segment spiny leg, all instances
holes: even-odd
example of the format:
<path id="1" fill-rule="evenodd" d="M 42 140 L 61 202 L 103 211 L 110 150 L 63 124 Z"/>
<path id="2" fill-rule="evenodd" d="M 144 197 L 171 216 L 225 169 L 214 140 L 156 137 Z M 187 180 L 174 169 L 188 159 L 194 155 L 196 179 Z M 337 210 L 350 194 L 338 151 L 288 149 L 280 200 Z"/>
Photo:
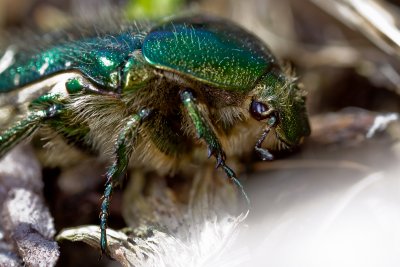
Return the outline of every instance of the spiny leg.
<path id="1" fill-rule="evenodd" d="M 61 103 L 59 96 L 57 95 L 47 94 L 49 95 L 44 95 L 33 101 L 30 106 L 30 110 L 27 116 L 19 121 L 0 134 L 0 157 L 4 156 L 6 153 L 23 140 L 33 134 L 36 129 L 45 121 L 54 117 L 60 114 L 64 107 Z"/>
<path id="2" fill-rule="evenodd" d="M 216 167 L 222 167 L 226 174 L 239 189 L 244 197 L 248 206 L 250 205 L 250 201 L 235 173 L 232 169 L 225 164 L 226 157 L 224 152 L 216 135 L 213 130 L 211 125 L 207 121 L 205 117 L 200 110 L 195 100 L 193 95 L 190 90 L 183 90 L 180 95 L 181 99 L 188 114 L 195 127 L 198 137 L 199 138 L 203 138 L 208 146 L 208 157 L 214 156 L 217 162 Z"/>
<path id="3" fill-rule="evenodd" d="M 100 245 L 102 253 L 106 253 L 107 247 L 107 235 L 106 237 L 107 222 L 110 200 L 113 190 L 113 188 L 119 184 L 124 176 L 128 165 L 130 156 L 132 152 L 135 140 L 138 134 L 138 130 L 143 120 L 147 118 L 150 113 L 150 109 L 143 109 L 137 114 L 131 116 L 124 127 L 119 134 L 115 146 L 114 156 L 115 156 L 113 163 L 108 169 L 106 176 L 107 180 L 104 193 L 103 200 L 101 205 L 100 220 L 100 231 L 101 229 Z"/>

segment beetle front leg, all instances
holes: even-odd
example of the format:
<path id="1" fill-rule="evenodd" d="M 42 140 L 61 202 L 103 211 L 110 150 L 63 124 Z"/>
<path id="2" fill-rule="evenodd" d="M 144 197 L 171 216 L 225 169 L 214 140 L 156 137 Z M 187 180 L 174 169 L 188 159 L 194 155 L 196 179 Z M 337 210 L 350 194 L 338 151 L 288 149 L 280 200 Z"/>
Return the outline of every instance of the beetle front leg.
<path id="1" fill-rule="evenodd" d="M 16 123 L 5 131 L 1 133 L 0 138 L 0 157 L 4 156 L 11 149 L 26 138 L 33 134 L 40 126 L 43 122 L 56 116 L 60 114 L 65 107 L 60 103 L 60 98 L 56 95 L 48 95 L 44 95 L 33 101 L 29 109 L 31 109 L 26 117 Z"/>
<path id="2" fill-rule="evenodd" d="M 221 145 L 216 135 L 213 130 L 211 125 L 207 122 L 206 118 L 201 112 L 197 104 L 191 91 L 189 90 L 185 90 L 180 93 L 181 99 L 188 114 L 195 127 L 197 134 L 198 138 L 202 138 L 206 143 L 208 147 L 208 157 L 214 156 L 217 162 L 216 167 L 222 167 L 227 176 L 231 179 L 234 184 L 238 187 L 245 198 L 248 206 L 250 202 L 249 199 L 237 177 L 235 173 L 231 168 L 226 165 L 225 161 L 226 157 Z"/>
<path id="3" fill-rule="evenodd" d="M 142 122 L 150 113 L 150 109 L 142 109 L 139 113 L 132 116 L 130 118 L 119 134 L 115 145 L 114 160 L 112 164 L 108 169 L 106 175 L 107 180 L 101 206 L 100 221 L 101 236 L 100 239 L 100 245 L 102 253 L 106 253 L 107 247 L 107 238 L 106 234 L 108 213 L 109 209 L 111 195 L 114 187 L 120 184 L 123 177 L 125 176 L 130 156 L 132 152 L 135 140 L 138 134 L 138 130 Z"/>

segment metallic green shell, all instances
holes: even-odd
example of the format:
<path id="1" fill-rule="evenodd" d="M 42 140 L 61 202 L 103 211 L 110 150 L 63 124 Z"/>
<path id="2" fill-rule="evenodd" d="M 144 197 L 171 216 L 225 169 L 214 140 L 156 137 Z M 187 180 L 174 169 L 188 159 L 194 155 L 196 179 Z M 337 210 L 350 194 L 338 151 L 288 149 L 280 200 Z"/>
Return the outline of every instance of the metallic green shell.
<path id="1" fill-rule="evenodd" d="M 252 89 L 258 79 L 269 70 L 276 60 L 266 46 L 258 39 L 238 26 L 220 19 L 205 17 L 195 17 L 190 19 L 179 19 L 170 21 L 152 29 L 150 33 L 145 38 L 142 49 L 143 54 L 148 63 L 158 68 L 182 74 L 214 86 L 235 91 L 246 92 Z"/>
<path id="2" fill-rule="evenodd" d="M 73 71 L 78 71 L 82 73 L 94 83 L 110 90 L 116 89 L 119 85 L 120 76 L 119 69 L 125 62 L 131 52 L 141 47 L 142 40 L 136 36 L 135 32 L 124 32 L 114 36 L 107 35 L 68 41 L 64 41 L 44 49 L 40 49 L 34 48 L 32 49 L 20 47 L 22 51 L 17 52 L 11 65 L 0 73 L 0 93 L 4 93 L 9 92 L 15 89 L 49 77 L 60 72 Z"/>

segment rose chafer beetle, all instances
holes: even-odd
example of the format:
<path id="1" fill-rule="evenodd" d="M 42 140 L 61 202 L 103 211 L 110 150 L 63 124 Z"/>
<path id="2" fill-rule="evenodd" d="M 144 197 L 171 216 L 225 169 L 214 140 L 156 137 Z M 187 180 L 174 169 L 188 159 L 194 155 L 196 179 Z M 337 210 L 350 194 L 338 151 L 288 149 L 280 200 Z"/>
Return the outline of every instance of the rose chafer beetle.
<path id="1" fill-rule="evenodd" d="M 100 217 L 101 238 L 100 245 L 103 252 L 107 250 L 106 227 L 111 194 L 116 185 L 120 184 L 129 166 L 158 172 L 164 174 L 190 170 L 194 165 L 207 159 L 203 150 L 207 149 L 208 157 L 215 156 L 217 167 L 221 167 L 232 181 L 240 185 L 233 170 L 225 164 L 226 157 L 243 155 L 255 149 L 263 159 L 273 160 L 272 151 L 296 148 L 310 131 L 303 92 L 281 66 L 269 50 L 259 39 L 233 23 L 213 17 L 196 16 L 189 18 L 176 18 L 157 25 L 124 27 L 115 31 L 97 32 L 93 35 L 83 34 L 78 37 L 70 36 L 65 40 L 53 42 L 38 49 L 14 47 L 5 53 L 11 53 L 11 59 L 0 58 L 0 101 L 2 105 L 30 102 L 27 113 L 0 134 L 0 156 L 41 128 L 50 129 L 66 139 L 70 144 L 80 144 L 101 156 L 112 155 L 111 164 L 106 173 L 106 182 Z"/>

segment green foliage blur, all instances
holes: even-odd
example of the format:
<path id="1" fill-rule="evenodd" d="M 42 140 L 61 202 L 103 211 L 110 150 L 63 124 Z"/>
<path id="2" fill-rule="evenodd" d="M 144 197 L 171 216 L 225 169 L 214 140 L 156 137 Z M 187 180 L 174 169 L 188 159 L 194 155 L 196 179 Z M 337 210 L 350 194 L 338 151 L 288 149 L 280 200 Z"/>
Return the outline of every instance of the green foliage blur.
<path id="1" fill-rule="evenodd" d="M 127 5 L 126 8 L 128 18 L 136 19 L 141 18 L 157 18 L 166 16 L 171 15 L 178 12 L 182 9 L 184 4 L 184 0 L 130 0 Z"/>

